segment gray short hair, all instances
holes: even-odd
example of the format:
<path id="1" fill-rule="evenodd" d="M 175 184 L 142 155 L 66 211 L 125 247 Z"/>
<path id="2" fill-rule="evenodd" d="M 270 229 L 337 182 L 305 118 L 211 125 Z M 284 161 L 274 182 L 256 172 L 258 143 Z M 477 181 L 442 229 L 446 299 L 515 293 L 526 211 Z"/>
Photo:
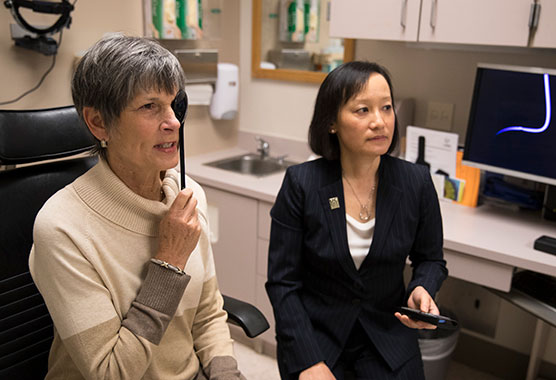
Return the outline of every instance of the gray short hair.
<path id="1" fill-rule="evenodd" d="M 118 120 L 122 112 L 141 91 L 163 91 L 169 94 L 185 88 L 185 75 L 179 62 L 175 56 L 155 41 L 147 38 L 130 36 L 116 33 L 104 37 L 87 50 L 85 54 L 80 60 L 72 79 L 71 89 L 74 104 L 79 115 L 83 118 L 83 107 L 91 107 L 99 111 L 105 125 L 108 129 Z M 96 150 L 101 152 L 100 143 Z"/>

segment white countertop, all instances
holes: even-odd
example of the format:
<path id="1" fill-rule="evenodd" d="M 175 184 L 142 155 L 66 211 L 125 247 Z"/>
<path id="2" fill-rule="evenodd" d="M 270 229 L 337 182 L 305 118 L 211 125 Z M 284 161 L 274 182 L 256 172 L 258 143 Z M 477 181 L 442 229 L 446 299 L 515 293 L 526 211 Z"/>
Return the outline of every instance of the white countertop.
<path id="1" fill-rule="evenodd" d="M 533 249 L 535 239 L 543 235 L 556 237 L 556 222 L 544 220 L 538 214 L 525 211 L 515 211 L 487 205 L 483 205 L 475 208 L 465 206 L 445 201 L 440 202 L 443 221 L 444 235 L 444 247 L 459 252 L 525 269 L 550 275 L 556 277 L 556 256 Z"/>
<path id="2" fill-rule="evenodd" d="M 534 214 L 502 209 L 487 205 L 473 208 L 442 200 L 440 203 L 443 220 L 445 248 L 477 258 L 488 260 L 551 275 L 556 277 L 556 255 L 552 255 L 533 249 L 534 240 L 542 235 L 556 236 L 556 223 L 544 220 Z M 206 163 L 250 152 L 239 147 L 187 158 L 187 170 L 189 175 L 201 184 L 210 186 L 241 195 L 273 203 L 282 183 L 284 172 L 261 177 L 241 174 L 204 165 Z M 294 161 L 304 161 L 293 157 L 288 157 Z"/>

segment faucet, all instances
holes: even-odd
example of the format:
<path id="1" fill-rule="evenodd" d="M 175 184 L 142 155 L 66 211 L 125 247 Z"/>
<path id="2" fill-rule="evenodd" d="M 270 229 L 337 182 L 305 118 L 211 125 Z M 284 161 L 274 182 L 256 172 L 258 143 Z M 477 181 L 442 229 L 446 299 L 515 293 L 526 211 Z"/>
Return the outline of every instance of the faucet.
<path id="1" fill-rule="evenodd" d="M 268 157 L 270 148 L 269 143 L 257 135 L 255 138 L 258 143 L 257 151 L 260 155 L 262 159 Z"/>
<path id="2" fill-rule="evenodd" d="M 278 164 L 280 165 L 284 165 L 284 162 L 286 158 L 287 156 L 288 158 L 288 154 L 286 154 L 278 156 L 275 158 Z"/>

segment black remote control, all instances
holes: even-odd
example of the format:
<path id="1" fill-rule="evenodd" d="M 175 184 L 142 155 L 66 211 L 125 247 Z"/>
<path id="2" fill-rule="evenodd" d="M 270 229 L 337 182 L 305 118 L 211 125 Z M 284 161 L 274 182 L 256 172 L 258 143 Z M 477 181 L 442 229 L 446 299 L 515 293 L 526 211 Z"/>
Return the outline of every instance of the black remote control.
<path id="1" fill-rule="evenodd" d="M 451 329 L 456 329 L 459 323 L 455 320 L 445 316 L 422 312 L 422 311 L 414 309 L 407 307 L 400 307 L 399 310 L 400 313 L 406 315 L 410 318 L 414 320 L 423 321 L 436 326 L 440 328 Z"/>
<path id="2" fill-rule="evenodd" d="M 556 238 L 544 235 L 535 240 L 534 245 L 534 249 L 556 255 Z"/>

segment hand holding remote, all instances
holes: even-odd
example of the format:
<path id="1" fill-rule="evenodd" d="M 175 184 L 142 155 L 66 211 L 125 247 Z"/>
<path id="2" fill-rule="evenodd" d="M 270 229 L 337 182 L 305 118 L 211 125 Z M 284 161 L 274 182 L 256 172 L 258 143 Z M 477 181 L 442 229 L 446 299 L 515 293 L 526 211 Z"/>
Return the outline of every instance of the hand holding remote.
<path id="1" fill-rule="evenodd" d="M 411 293 L 407 301 L 409 308 L 432 314 L 439 314 L 439 310 L 434 301 L 426 289 L 421 286 L 417 286 Z M 415 329 L 436 329 L 436 325 L 421 320 L 413 319 L 405 313 L 399 311 L 394 314 L 405 326 Z"/>

